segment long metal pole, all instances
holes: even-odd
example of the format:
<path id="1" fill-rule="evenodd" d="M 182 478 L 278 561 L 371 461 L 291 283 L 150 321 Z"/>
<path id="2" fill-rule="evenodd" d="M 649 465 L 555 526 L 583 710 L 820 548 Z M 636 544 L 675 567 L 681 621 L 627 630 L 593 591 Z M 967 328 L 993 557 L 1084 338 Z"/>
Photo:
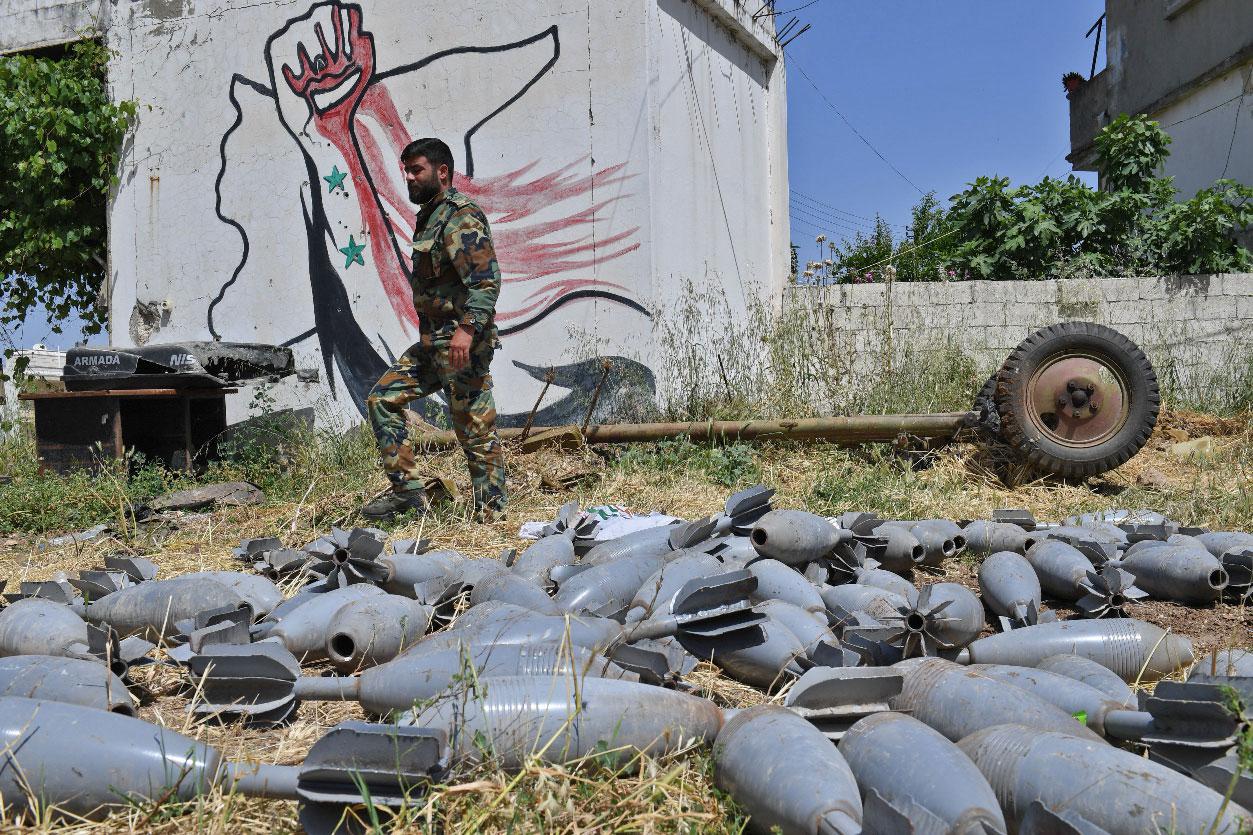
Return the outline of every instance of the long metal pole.
<path id="1" fill-rule="evenodd" d="M 691 423 L 604 424 L 587 426 L 582 432 L 587 443 L 633 443 L 685 437 L 695 442 L 742 441 L 761 439 L 790 440 L 822 440 L 838 443 L 890 442 L 903 435 L 925 438 L 948 438 L 977 421 L 977 413 L 962 412 L 919 415 L 858 416 L 749 421 L 714 421 Z M 416 437 L 415 442 L 427 448 L 451 447 L 457 443 L 454 432 L 442 431 L 426 433 Z M 520 429 L 500 429 L 501 440 L 512 440 L 523 434 Z M 540 430 L 565 429 L 572 433 L 581 432 L 577 426 L 563 427 L 533 427 L 533 433 Z"/>

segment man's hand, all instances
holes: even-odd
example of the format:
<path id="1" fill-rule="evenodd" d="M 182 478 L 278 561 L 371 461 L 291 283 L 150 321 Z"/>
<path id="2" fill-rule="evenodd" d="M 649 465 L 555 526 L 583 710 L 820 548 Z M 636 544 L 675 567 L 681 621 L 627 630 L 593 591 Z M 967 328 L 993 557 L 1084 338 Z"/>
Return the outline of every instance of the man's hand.
<path id="1" fill-rule="evenodd" d="M 461 325 L 453 335 L 450 345 L 450 360 L 453 371 L 459 371 L 465 368 L 469 363 L 469 356 L 475 329 L 467 325 Z"/>

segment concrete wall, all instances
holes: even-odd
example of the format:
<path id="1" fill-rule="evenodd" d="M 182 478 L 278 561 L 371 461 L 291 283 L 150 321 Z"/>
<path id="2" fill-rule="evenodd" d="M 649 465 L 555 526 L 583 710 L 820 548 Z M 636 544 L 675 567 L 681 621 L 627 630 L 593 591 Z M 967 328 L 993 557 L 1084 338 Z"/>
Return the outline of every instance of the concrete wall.
<path id="1" fill-rule="evenodd" d="M 926 350 L 951 339 L 976 359 L 980 368 L 990 374 L 1033 329 L 1068 320 L 1093 321 L 1111 326 L 1141 345 L 1167 382 L 1187 386 L 1229 370 L 1233 362 L 1253 363 L 1253 273 L 1209 276 L 991 282 L 985 281 L 841 285 L 826 287 L 792 287 L 787 290 L 785 306 L 822 307 L 855 359 L 855 373 L 876 373 L 889 331 L 896 351 Z"/>
<path id="2" fill-rule="evenodd" d="M 1203 171 L 1228 169 L 1228 176 L 1253 183 L 1253 144 L 1243 130 L 1231 144 L 1236 108 L 1251 105 L 1253 95 L 1247 95 L 1241 105 L 1234 102 L 1206 113 L 1212 107 L 1242 93 L 1253 94 L 1248 75 L 1253 67 L 1253 4 L 1245 0 L 1108 0 L 1105 36 L 1107 67 L 1070 97 L 1071 159 L 1077 169 L 1095 170 L 1094 139 L 1099 130 L 1121 113 L 1144 113 L 1159 121 L 1174 138 L 1166 173 L 1178 177 L 1182 197 L 1190 197 L 1198 188 L 1211 184 L 1217 173 L 1205 180 Z"/>
<path id="3" fill-rule="evenodd" d="M 108 19 L 111 4 L 109 0 L 4 0 L 0 5 L 0 54 L 64 44 L 85 37 L 93 37 L 101 33 L 104 21 Z"/>
<path id="4" fill-rule="evenodd" d="M 325 422 L 357 421 L 365 394 L 390 361 L 417 339 L 407 279 L 414 207 L 407 202 L 396 156 L 413 136 L 441 135 L 457 155 L 457 183 L 489 212 L 505 282 L 497 313 L 504 344 L 493 365 L 502 424 L 521 423 L 539 395 L 547 367 L 558 371 L 537 420 L 542 423 L 581 420 L 601 367 L 594 356 L 618 357 L 602 408 L 614 408 L 615 397 L 650 396 L 656 383 L 651 367 L 653 311 L 687 283 L 718 288 L 741 309 L 751 299 L 777 298 L 788 270 L 784 79 L 769 17 L 756 21 L 744 0 L 486 0 L 465 6 L 396 0 L 358 4 L 280 0 L 123 0 L 101 26 L 117 56 L 109 71 L 114 96 L 140 103 L 139 123 L 126 143 L 119 186 L 110 211 L 110 335 L 115 345 L 212 338 L 291 345 L 304 373 L 271 391 L 281 405 L 316 405 Z M 17 7 L 33 22 L 47 3 L 18 0 Z M 247 416 L 248 392 L 230 402 L 231 419 Z"/>

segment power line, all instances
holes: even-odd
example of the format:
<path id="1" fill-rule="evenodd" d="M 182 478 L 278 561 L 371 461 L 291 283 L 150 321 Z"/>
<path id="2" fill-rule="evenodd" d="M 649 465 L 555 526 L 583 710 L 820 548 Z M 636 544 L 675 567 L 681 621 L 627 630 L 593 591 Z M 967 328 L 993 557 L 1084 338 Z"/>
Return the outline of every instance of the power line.
<path id="1" fill-rule="evenodd" d="M 845 216 L 844 222 L 867 228 L 875 228 L 878 223 L 883 223 L 891 227 L 903 229 L 908 229 L 910 225 L 889 222 L 879 214 L 873 218 L 840 210 L 792 190 L 790 197 L 797 199 L 801 206 L 823 216 L 829 216 L 835 219 L 837 213 Z"/>
<path id="2" fill-rule="evenodd" d="M 775 16 L 795 13 L 818 3 L 821 0 L 810 0 L 810 1 L 800 6 L 784 11 L 773 11 L 764 16 Z"/>
<path id="3" fill-rule="evenodd" d="M 925 197 L 926 192 L 911 180 L 883 155 L 866 137 L 862 135 L 848 119 L 830 100 L 806 72 L 800 64 L 793 59 L 792 62 L 805 80 L 812 86 L 819 96 L 826 104 L 873 153 L 899 176 L 903 180 Z"/>
<path id="4" fill-rule="evenodd" d="M 873 234 L 873 230 L 844 225 L 830 218 L 808 213 L 802 208 L 791 204 L 789 208 L 792 214 L 815 222 L 823 226 L 823 231 L 830 232 L 839 232 L 845 235 L 860 235 L 864 236 Z"/>
<path id="5" fill-rule="evenodd" d="M 805 193 L 795 189 L 790 189 L 790 196 L 797 198 L 833 213 L 868 222 L 873 224 L 882 217 L 878 215 L 874 217 L 858 214 L 834 206 Z M 902 225 L 900 224 L 889 224 L 892 225 Z"/>
<path id="6" fill-rule="evenodd" d="M 1245 94 L 1243 92 L 1225 101 L 1215 105 L 1202 111 L 1169 124 L 1163 127 L 1169 128 L 1192 120 L 1225 106 L 1230 103 L 1243 98 Z"/>
<path id="7" fill-rule="evenodd" d="M 833 217 L 804 204 L 790 201 L 789 205 L 793 210 L 807 213 L 812 219 L 825 222 L 855 231 L 861 231 L 873 227 L 854 223 L 847 220 Z"/>
<path id="8" fill-rule="evenodd" d="M 1225 178 L 1228 170 L 1240 120 L 1243 104 L 1244 94 L 1243 91 L 1239 97 L 1240 101 L 1236 109 L 1236 114 L 1228 150 L 1223 170 L 1220 179 Z"/>

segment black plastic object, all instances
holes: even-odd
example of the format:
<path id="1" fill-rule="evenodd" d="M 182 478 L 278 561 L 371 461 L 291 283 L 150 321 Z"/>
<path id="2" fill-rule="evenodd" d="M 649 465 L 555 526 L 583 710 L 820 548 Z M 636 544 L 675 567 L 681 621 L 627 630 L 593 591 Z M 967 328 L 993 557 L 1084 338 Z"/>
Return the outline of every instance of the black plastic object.
<path id="1" fill-rule="evenodd" d="M 186 342 L 128 348 L 124 350 L 80 347 L 68 350 L 62 374 L 68 391 L 108 389 L 160 388 L 219 388 L 235 383 L 282 377 L 295 372 L 294 359 L 290 348 L 259 344 L 219 342 Z"/>

